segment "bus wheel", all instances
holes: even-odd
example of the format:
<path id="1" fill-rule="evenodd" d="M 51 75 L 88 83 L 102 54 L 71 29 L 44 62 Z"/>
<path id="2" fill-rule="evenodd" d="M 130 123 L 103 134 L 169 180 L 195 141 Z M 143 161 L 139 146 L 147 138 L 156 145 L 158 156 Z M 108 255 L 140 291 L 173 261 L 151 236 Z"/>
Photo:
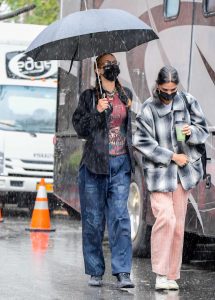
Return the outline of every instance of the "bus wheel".
<path id="1" fill-rule="evenodd" d="M 128 207 L 131 223 L 131 235 L 132 239 L 133 257 L 150 257 L 150 246 L 151 226 L 147 225 L 144 219 L 144 208 L 146 204 L 144 201 L 144 194 L 145 194 L 142 180 L 143 176 L 139 167 L 137 166 L 130 185 L 130 189 L 128 203 Z"/>
<path id="2" fill-rule="evenodd" d="M 199 239 L 198 235 L 194 234 L 196 233 L 185 232 L 184 239 L 183 253 L 182 258 L 183 263 L 190 263 L 193 257 L 195 249 Z"/>

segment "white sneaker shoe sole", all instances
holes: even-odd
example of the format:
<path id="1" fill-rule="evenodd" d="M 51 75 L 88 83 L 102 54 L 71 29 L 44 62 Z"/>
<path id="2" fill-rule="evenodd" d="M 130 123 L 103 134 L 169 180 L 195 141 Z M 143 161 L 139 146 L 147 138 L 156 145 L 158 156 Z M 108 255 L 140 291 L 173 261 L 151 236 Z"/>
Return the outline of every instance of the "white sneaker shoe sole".
<path id="1" fill-rule="evenodd" d="M 179 288 L 179 287 L 176 281 L 174 280 L 168 280 L 169 291 L 170 290 L 178 290 Z"/>
<path id="2" fill-rule="evenodd" d="M 169 287 L 168 283 L 159 283 L 155 285 L 155 289 L 158 290 L 168 290 L 169 288 Z"/>
<path id="3" fill-rule="evenodd" d="M 168 290 L 169 288 L 168 281 L 166 276 L 158 275 L 156 277 L 155 290 Z"/>

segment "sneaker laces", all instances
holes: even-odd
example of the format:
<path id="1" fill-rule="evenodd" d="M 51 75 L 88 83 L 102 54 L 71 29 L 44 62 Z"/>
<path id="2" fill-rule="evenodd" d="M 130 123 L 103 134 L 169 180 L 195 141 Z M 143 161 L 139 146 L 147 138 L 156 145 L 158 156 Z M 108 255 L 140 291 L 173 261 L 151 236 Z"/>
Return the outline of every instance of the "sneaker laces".
<path id="1" fill-rule="evenodd" d="M 121 273 L 122 276 L 127 279 L 130 279 L 130 274 L 128 273 Z"/>

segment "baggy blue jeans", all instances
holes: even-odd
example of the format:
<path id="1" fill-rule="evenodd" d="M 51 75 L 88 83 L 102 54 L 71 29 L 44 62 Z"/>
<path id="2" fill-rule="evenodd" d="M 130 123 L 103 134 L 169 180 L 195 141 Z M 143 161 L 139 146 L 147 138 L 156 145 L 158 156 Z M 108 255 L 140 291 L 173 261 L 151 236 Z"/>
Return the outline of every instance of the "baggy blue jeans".
<path id="1" fill-rule="evenodd" d="M 112 275 L 122 272 L 131 272 L 132 251 L 130 220 L 127 205 L 131 175 L 131 166 L 128 154 L 112 157 L 110 156 L 109 164 L 110 166 L 110 175 L 98 175 L 91 172 L 84 165 L 80 168 L 79 175 L 79 188 L 81 208 L 82 224 L 82 235 L 83 251 L 85 267 L 85 273 L 90 275 L 99 276 L 104 274 L 105 270 L 105 264 L 102 246 L 106 221 L 107 225 L 111 255 Z"/>

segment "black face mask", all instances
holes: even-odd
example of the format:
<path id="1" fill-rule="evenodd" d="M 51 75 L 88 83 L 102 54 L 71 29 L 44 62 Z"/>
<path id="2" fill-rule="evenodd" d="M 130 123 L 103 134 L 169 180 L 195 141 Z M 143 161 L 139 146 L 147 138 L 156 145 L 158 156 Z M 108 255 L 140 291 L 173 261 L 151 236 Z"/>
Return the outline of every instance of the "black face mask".
<path id="1" fill-rule="evenodd" d="M 158 97 L 164 99 L 165 100 L 172 101 L 173 100 L 177 93 L 178 92 L 174 92 L 170 94 L 160 91 L 157 90 Z"/>
<path id="2" fill-rule="evenodd" d="M 104 75 L 103 73 L 104 78 L 110 81 L 115 81 L 120 73 L 120 70 L 118 65 L 116 64 L 110 64 L 112 65 L 108 65 L 103 68 L 104 70 Z"/>

